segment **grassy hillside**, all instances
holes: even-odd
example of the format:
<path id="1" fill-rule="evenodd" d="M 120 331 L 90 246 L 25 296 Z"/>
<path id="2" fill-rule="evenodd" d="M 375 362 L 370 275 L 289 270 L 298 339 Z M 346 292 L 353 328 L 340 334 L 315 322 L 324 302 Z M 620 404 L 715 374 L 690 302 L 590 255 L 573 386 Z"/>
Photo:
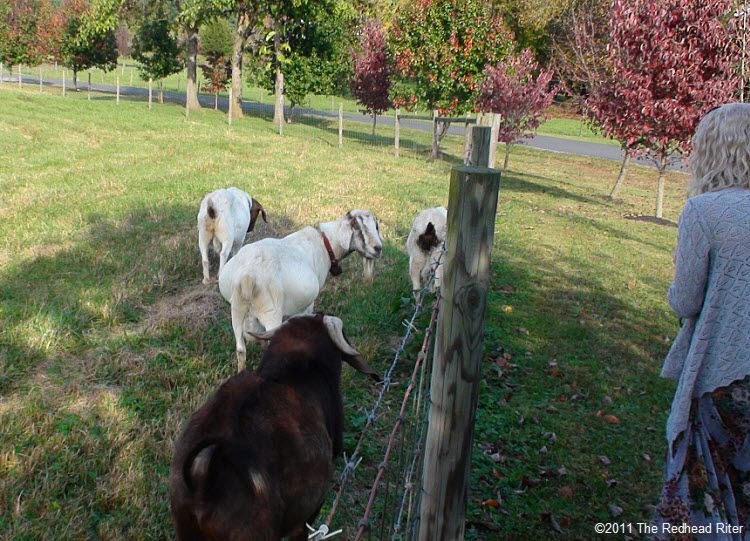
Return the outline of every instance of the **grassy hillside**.
<path id="1" fill-rule="evenodd" d="M 338 149 L 335 131 L 322 126 L 288 125 L 282 138 L 267 121 L 247 118 L 227 127 L 223 116 L 208 110 L 185 118 L 180 107 L 165 104 L 148 112 L 143 104 L 22 92 L 2 86 L 0 94 L 0 460 L 0 539 L 171 539 L 166 485 L 172 442 L 186 418 L 235 368 L 228 306 L 211 286 L 202 286 L 195 220 L 201 195 L 220 186 L 237 185 L 263 202 L 273 223 L 259 225 L 251 239 L 334 218 L 353 208 L 370 208 L 380 218 L 387 245 L 373 285 L 362 285 L 360 262 L 353 256 L 344 262 L 344 275 L 329 280 L 317 306 L 342 317 L 349 337 L 376 369 L 383 370 L 403 329 L 410 287 L 403 244 L 413 215 L 422 208 L 446 203 L 451 160 L 430 161 L 416 150 L 395 161 L 391 149 L 348 141 Z M 677 229 L 629 217 L 652 212 L 655 171 L 634 167 L 620 203 L 603 199 L 619 168 L 617 163 L 516 148 L 502 182 L 492 266 L 493 279 L 486 318 L 485 356 L 474 448 L 468 534 L 469 539 L 591 538 L 594 524 L 610 518 L 610 502 L 625 509 L 618 521 L 644 521 L 659 490 L 664 425 L 673 387 L 658 377 L 661 361 L 678 326 L 663 297 L 672 273 L 671 254 Z M 344 369 L 348 443 L 352 444 L 363 410 L 371 404 L 376 389 L 365 378 Z M 347 506 L 355 520 L 382 454 L 379 441 L 370 442 Z M 684 200 L 684 174 L 669 176 L 664 215 L 674 221 Z M 399 377 L 410 372 L 411 358 L 399 365 Z M 386 405 L 392 415 L 399 389 Z M 550 513 L 565 533 L 553 532 Z M 248 362 L 257 361 L 260 352 L 251 350 Z"/>

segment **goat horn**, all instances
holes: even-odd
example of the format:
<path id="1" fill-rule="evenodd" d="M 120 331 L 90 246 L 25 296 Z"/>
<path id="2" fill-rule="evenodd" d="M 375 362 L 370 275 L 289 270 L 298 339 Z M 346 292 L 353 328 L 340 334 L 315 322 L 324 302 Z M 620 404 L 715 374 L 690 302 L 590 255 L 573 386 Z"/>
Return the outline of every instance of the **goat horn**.
<path id="1" fill-rule="evenodd" d="M 357 350 L 352 347 L 343 335 L 343 323 L 341 319 L 335 316 L 327 315 L 323 317 L 323 322 L 328 331 L 329 336 L 337 347 L 344 353 L 351 356 L 359 356 L 360 354 Z"/>

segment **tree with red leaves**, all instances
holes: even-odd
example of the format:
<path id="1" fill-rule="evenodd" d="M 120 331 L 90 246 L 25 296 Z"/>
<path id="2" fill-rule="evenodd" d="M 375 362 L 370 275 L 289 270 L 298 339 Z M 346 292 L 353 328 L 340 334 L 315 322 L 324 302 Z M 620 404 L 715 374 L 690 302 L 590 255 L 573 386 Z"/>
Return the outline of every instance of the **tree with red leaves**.
<path id="1" fill-rule="evenodd" d="M 592 92 L 590 103 L 594 116 L 600 120 L 604 132 L 623 139 L 627 148 L 648 152 L 658 163 L 658 178 L 656 216 L 662 218 L 664 179 L 666 169 L 672 156 L 689 152 L 691 137 L 700 118 L 712 107 L 732 100 L 739 84 L 734 70 L 738 59 L 738 52 L 726 21 L 731 12 L 731 0 L 614 0 L 608 16 L 612 41 L 608 53 L 608 62 L 612 70 L 611 80 L 605 85 L 600 85 Z"/>
<path id="2" fill-rule="evenodd" d="M 498 141 L 505 143 L 505 156 L 503 169 L 507 171 L 510 149 L 512 145 L 523 138 L 533 136 L 530 132 L 536 129 L 544 118 L 546 110 L 551 104 L 557 89 L 549 87 L 553 74 L 551 69 L 539 69 L 538 63 L 534 60 L 532 52 L 527 49 L 518 54 L 512 54 L 495 66 L 486 66 L 484 78 L 480 84 L 477 106 L 481 112 L 491 112 L 499 115 Z"/>
<path id="3" fill-rule="evenodd" d="M 389 92 L 391 84 L 392 65 L 389 56 L 385 31 L 377 20 L 371 19 L 364 26 L 360 40 L 360 50 L 353 54 L 353 74 L 350 84 L 352 92 L 358 103 L 364 107 L 364 112 L 373 116 L 372 134 L 375 135 L 377 115 L 384 112 L 390 107 Z"/>

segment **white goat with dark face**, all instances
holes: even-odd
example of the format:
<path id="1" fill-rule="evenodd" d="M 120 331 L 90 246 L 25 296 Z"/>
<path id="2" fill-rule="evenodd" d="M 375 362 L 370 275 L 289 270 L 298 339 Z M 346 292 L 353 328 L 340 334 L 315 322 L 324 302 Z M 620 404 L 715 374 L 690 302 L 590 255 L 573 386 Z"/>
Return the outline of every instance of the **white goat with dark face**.
<path id="1" fill-rule="evenodd" d="M 301 313 L 312 313 L 315 301 L 324 285 L 329 273 L 335 276 L 341 273 L 339 261 L 355 251 L 365 259 L 365 277 L 372 279 L 374 260 L 381 256 L 383 241 L 376 218 L 368 210 L 352 210 L 339 220 L 321 223 L 316 227 L 306 227 L 281 239 L 268 238 L 246 245 L 224 266 L 219 275 L 219 291 L 230 304 L 239 370 L 245 369 L 246 341 L 255 341 L 252 335 L 272 330 L 281 325 L 284 318 Z"/>
<path id="2" fill-rule="evenodd" d="M 421 210 L 414 219 L 406 244 L 406 248 L 409 255 L 409 273 L 412 283 L 412 288 L 417 299 L 422 288 L 423 283 L 429 275 L 431 269 L 436 265 L 435 278 L 432 287 L 433 291 L 441 285 L 443 269 L 443 265 L 440 259 L 442 248 L 447 236 L 447 210 L 444 206 Z"/>
<path id="3" fill-rule="evenodd" d="M 214 250 L 220 255 L 219 273 L 229 258 L 241 248 L 247 233 L 253 230 L 259 213 L 267 223 L 266 213 L 261 204 L 245 192 L 234 187 L 220 189 L 206 195 L 201 202 L 198 215 L 199 248 L 201 253 L 203 276 L 203 283 L 209 283 L 210 278 L 209 271 L 208 246 L 213 243 Z"/>

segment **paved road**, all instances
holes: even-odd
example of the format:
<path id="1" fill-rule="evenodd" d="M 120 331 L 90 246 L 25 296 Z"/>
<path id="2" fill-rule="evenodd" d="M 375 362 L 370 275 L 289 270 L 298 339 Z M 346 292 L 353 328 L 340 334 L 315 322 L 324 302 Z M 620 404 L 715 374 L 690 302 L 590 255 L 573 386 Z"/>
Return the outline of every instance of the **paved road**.
<path id="1" fill-rule="evenodd" d="M 622 161 L 624 155 L 618 146 L 544 135 L 537 135 L 533 138 L 524 140 L 520 144 L 541 150 Z M 267 104 L 246 100 L 243 104 L 243 111 L 251 114 L 269 116 L 273 116 L 273 104 Z M 148 89 L 140 87 L 121 86 L 120 91 L 122 96 L 134 96 L 148 98 Z M 297 114 L 313 114 L 324 117 L 335 118 L 339 115 L 335 112 L 296 107 L 294 111 Z M 430 123 L 403 119 L 401 123 L 401 127 L 428 131 L 432 129 Z M 185 103 L 185 92 L 164 91 L 164 100 L 169 102 Z M 371 123 L 371 117 L 360 113 L 344 112 L 344 119 L 352 121 Z M 94 92 L 115 93 L 116 86 L 92 83 L 91 88 Z M 199 95 L 199 101 L 203 107 L 214 107 L 214 97 L 209 95 Z M 451 125 L 448 133 L 464 135 L 464 125 Z M 637 158 L 633 162 L 646 166 L 655 167 L 655 162 L 647 158 Z M 393 126 L 394 118 L 390 116 L 383 116 L 378 119 L 378 124 Z M 39 81 L 37 77 L 23 75 L 23 84 L 38 85 Z M 56 79 L 44 79 L 45 86 L 61 87 L 63 81 Z M 226 112 L 228 105 L 228 98 L 220 97 L 218 101 L 218 108 Z M 670 169 L 683 171 L 688 170 L 683 161 L 677 161 Z M 16 84 L 18 77 L 4 74 L 2 82 Z M 79 83 L 79 91 L 85 91 L 86 85 Z M 153 100 L 157 99 L 158 90 L 154 87 Z M 286 107 L 287 115 L 290 109 Z"/>

